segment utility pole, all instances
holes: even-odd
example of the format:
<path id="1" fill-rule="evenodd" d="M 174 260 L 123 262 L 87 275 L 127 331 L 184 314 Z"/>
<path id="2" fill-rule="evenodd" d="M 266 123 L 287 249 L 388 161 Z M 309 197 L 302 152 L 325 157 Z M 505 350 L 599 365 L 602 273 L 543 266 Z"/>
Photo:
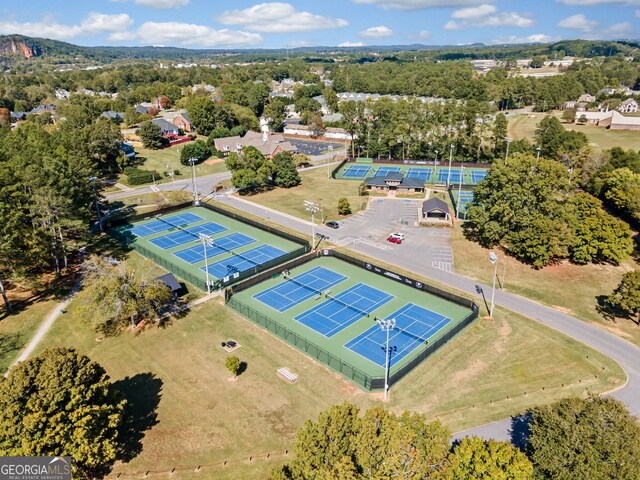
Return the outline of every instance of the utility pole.
<path id="1" fill-rule="evenodd" d="M 102 218 L 100 209 L 98 196 L 95 187 L 95 182 L 98 178 L 94 176 L 90 176 L 89 179 L 91 183 L 93 193 L 94 197 L 99 227 L 102 232 L 103 230 Z"/>

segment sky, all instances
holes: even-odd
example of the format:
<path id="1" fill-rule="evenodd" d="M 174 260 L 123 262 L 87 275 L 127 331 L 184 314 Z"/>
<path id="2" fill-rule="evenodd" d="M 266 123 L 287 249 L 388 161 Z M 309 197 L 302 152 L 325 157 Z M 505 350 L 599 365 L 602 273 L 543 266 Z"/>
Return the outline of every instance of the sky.
<path id="1" fill-rule="evenodd" d="M 0 34 L 18 34 L 55 39 L 86 46 L 106 45 L 123 46 L 155 45 L 194 48 L 290 48 L 308 46 L 402 45 L 416 43 L 431 45 L 459 45 L 477 43 L 489 44 L 551 42 L 563 39 L 640 39 L 640 0 L 339 0 L 274 2 L 201 0 L 29 0 L 18 2 L 0 1 Z"/>

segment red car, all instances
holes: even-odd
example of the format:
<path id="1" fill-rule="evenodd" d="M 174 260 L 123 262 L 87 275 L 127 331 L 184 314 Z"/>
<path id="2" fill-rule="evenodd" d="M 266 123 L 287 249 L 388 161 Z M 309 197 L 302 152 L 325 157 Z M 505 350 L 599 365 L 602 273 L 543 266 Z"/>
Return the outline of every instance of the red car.
<path id="1" fill-rule="evenodd" d="M 402 240 L 401 239 L 397 237 L 392 235 L 387 238 L 387 241 L 393 243 L 397 244 L 401 244 L 402 242 Z"/>

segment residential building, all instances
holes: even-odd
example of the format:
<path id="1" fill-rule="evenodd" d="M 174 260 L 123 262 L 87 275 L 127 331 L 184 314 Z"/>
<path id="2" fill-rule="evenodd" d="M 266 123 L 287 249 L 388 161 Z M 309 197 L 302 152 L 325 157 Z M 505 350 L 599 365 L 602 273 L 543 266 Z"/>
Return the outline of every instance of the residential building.
<path id="1" fill-rule="evenodd" d="M 172 135 L 178 135 L 179 131 L 178 127 L 163 118 L 155 118 L 150 122 L 160 127 L 163 136 Z"/>
<path id="2" fill-rule="evenodd" d="M 285 140 L 283 136 L 279 134 L 264 132 L 262 133 L 250 131 L 243 137 L 235 136 L 214 139 L 214 145 L 217 151 L 222 152 L 226 157 L 230 152 L 239 153 L 248 146 L 253 146 L 267 158 L 272 158 L 276 153 L 284 151 L 295 153 L 297 148 L 289 142 Z"/>
<path id="3" fill-rule="evenodd" d="M 622 113 L 634 113 L 638 111 L 638 103 L 635 99 L 631 98 L 627 98 L 629 99 L 624 100 L 617 108 L 618 111 Z"/>

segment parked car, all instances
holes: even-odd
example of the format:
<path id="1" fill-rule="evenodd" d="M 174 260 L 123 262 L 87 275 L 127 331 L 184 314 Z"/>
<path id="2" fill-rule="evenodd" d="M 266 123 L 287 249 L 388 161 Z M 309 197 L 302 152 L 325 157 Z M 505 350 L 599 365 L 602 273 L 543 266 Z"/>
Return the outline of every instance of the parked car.
<path id="1" fill-rule="evenodd" d="M 399 238 L 393 236 L 389 236 L 387 239 L 387 241 L 395 244 L 401 244 L 402 242 L 403 241 Z"/>
<path id="2" fill-rule="evenodd" d="M 334 221 L 328 221 L 330 222 L 326 222 L 325 225 L 326 227 L 334 229 L 338 229 L 339 227 L 339 226 L 338 222 Z"/>
<path id="3" fill-rule="evenodd" d="M 395 232 L 391 234 L 390 237 L 392 237 L 400 239 L 401 241 L 405 239 L 405 233 Z"/>

